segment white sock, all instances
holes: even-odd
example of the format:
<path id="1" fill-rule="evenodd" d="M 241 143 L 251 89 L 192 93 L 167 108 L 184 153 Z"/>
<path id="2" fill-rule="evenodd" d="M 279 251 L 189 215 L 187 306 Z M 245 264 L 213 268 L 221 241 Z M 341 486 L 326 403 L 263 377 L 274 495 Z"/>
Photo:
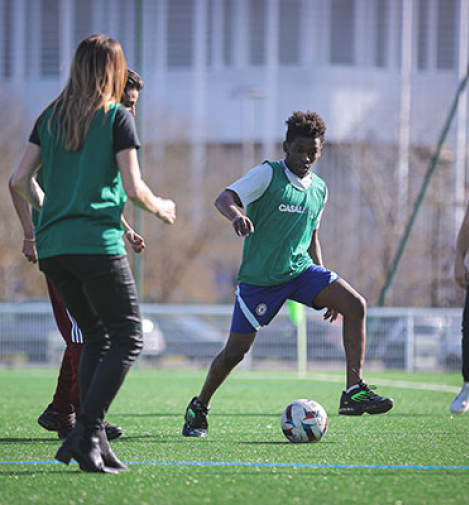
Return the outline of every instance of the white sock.
<path id="1" fill-rule="evenodd" d="M 344 393 L 348 394 L 352 391 L 359 388 L 360 385 L 358 384 L 356 384 L 354 385 L 344 391 L 346 392 Z"/>

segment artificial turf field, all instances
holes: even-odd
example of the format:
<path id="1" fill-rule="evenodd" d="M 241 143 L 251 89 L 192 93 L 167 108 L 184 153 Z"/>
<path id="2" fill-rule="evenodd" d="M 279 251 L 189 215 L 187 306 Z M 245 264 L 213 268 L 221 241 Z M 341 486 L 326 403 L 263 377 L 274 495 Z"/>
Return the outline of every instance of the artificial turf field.
<path id="1" fill-rule="evenodd" d="M 192 396 L 197 393 L 205 375 L 205 371 L 159 370 L 133 368 L 106 418 L 126 430 L 121 439 L 111 442 L 116 454 L 130 466 L 130 471 L 114 475 L 82 473 L 76 464 L 66 465 L 55 463 L 54 458 L 59 442 L 54 433 L 43 430 L 37 423 L 37 417 L 49 403 L 56 384 L 57 370 L 34 369 L 0 370 L 0 504 L 150 504 L 154 505 L 217 504 L 393 504 L 469 504 L 469 414 L 451 417 L 449 405 L 460 386 L 460 374 L 369 373 L 366 380 L 379 386 L 378 392 L 394 398 L 395 408 L 383 416 L 341 417 L 337 413 L 344 372 L 312 372 L 304 379 L 298 379 L 293 371 L 235 372 L 212 400 L 209 435 L 204 439 L 188 439 L 181 436 L 184 409 Z M 280 413 L 288 403 L 299 398 L 313 398 L 324 406 L 329 416 L 329 430 L 320 443 L 295 445 L 288 442 L 280 428 Z"/>

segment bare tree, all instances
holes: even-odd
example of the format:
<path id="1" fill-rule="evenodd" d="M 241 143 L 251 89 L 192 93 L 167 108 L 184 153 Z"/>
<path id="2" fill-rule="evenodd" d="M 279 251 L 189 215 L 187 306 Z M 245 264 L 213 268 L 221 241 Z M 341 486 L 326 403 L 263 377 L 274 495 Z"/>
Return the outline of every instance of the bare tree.
<path id="1" fill-rule="evenodd" d="M 0 137 L 2 141 L 0 145 L 0 206 L 0 274 L 0 300 L 21 300 L 29 298 L 42 298 L 45 294 L 44 282 L 38 270 L 37 265 L 32 265 L 26 262 L 21 253 L 23 234 L 12 204 L 8 188 L 8 181 L 19 160 L 27 142 L 27 128 L 31 126 L 27 124 L 26 114 L 12 94 L 6 92 L 0 94 Z"/>

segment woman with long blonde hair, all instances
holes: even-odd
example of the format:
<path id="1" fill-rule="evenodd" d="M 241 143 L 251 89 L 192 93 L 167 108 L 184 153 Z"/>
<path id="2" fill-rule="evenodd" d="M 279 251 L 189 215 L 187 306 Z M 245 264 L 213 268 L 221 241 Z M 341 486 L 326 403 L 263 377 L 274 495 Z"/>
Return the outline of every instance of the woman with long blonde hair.
<path id="1" fill-rule="evenodd" d="M 122 235 L 121 216 L 127 195 L 132 202 L 169 224 L 175 221 L 175 202 L 155 196 L 142 179 L 138 163 L 137 150 L 140 146 L 132 114 L 119 104 L 127 79 L 127 64 L 120 44 L 105 35 L 99 34 L 88 37 L 79 44 L 74 55 L 69 79 L 62 93 L 45 109 L 36 122 L 24 154 L 9 184 L 39 212 L 35 238 L 40 268 L 52 282 L 84 334 L 85 341 L 80 362 L 79 378 L 82 406 L 74 429 L 56 454 L 58 460 L 68 464 L 73 457 L 84 471 L 113 473 L 127 469 L 111 450 L 103 428 L 104 417 L 124 380 L 130 367 L 140 353 L 143 344 L 138 300 L 134 280 L 127 261 Z"/>

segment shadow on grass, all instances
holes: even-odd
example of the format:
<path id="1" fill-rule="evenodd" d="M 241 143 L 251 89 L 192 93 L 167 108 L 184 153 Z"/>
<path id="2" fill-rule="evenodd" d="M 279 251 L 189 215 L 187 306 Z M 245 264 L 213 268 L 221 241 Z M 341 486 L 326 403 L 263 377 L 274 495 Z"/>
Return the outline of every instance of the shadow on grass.
<path id="1" fill-rule="evenodd" d="M 361 416 L 350 416 L 340 415 L 334 412 L 330 413 L 328 411 L 328 417 L 331 418 L 344 419 L 351 418 L 355 419 L 360 418 L 364 419 L 371 418 L 377 419 L 394 418 L 434 418 L 436 413 L 413 413 L 389 412 L 382 415 L 370 415 L 364 414 Z M 181 418 L 184 416 L 184 412 L 172 413 L 158 413 L 160 412 L 142 414 L 136 413 L 116 413 L 112 412 L 112 418 L 143 418 L 174 417 Z M 244 413 L 235 413 L 227 411 L 220 411 L 217 413 L 210 413 L 208 418 L 221 417 L 276 417 L 281 416 L 282 412 L 268 413 L 256 413 L 252 412 Z M 448 413 L 448 417 L 450 417 L 451 413 Z"/>
<path id="2" fill-rule="evenodd" d="M 50 476 L 48 475 L 71 475 L 75 474 L 77 475 L 81 475 L 85 472 L 83 472 L 77 468 L 69 468 L 71 469 L 58 470 L 40 469 L 36 470 L 16 471 L 4 471 L 0 470 L 0 478 L 4 477 L 8 478 L 13 477 L 25 477 L 36 476 L 39 474 Z"/>
<path id="3" fill-rule="evenodd" d="M 437 477 L 442 477 L 442 470 L 414 469 L 387 469 L 365 468 L 317 468 L 313 467 L 309 468 L 294 467 L 268 466 L 264 467 L 254 466 L 250 467 L 244 466 L 235 467 L 225 466 L 210 467 L 220 473 L 224 473 L 250 476 L 259 479 L 263 476 L 267 477 L 271 474 L 277 474 L 292 475 L 296 478 L 306 478 L 311 479 L 312 474 L 316 478 L 322 477 L 327 479 L 334 478 L 344 479 L 344 478 L 356 476 L 356 472 L 365 473 L 373 475 L 373 478 L 388 478 L 397 477 L 400 479 L 405 476 L 406 480 L 411 480 L 418 477 L 420 480 L 423 477 L 430 479 Z M 444 470 L 444 477 L 454 479 L 459 485 L 461 482 L 461 470 Z M 194 466 L 190 468 L 193 472 L 197 471 L 206 472 L 208 467 L 202 466 Z M 436 503 L 438 502 L 424 501 L 420 503 Z M 368 503 L 365 497 L 363 503 Z M 255 474 L 251 471 L 256 470 Z M 354 501 L 350 503 L 358 503 Z"/>
<path id="4" fill-rule="evenodd" d="M 26 437 L 20 438 L 14 438 L 11 437 L 7 438 L 0 438 L 0 444 L 17 443 L 39 443 L 37 442 L 55 443 L 60 445 L 64 442 L 57 438 L 29 438 L 31 437 L 25 438 Z"/>
<path id="5" fill-rule="evenodd" d="M 252 467 L 240 466 L 221 466 L 211 467 L 211 470 L 217 473 L 243 475 L 260 479 L 264 476 L 269 476 L 270 474 L 293 475 L 297 478 L 306 478 L 310 479 L 313 474 L 317 478 L 346 478 L 356 474 L 357 472 L 371 474 L 376 478 L 382 477 L 387 478 L 394 477 L 410 479 L 415 478 L 433 478 L 442 476 L 441 470 L 423 469 L 408 469 L 404 468 L 400 469 L 356 468 L 313 468 L 290 467 L 272 466 L 260 467 L 253 465 Z M 63 470 L 46 468 L 34 470 L 16 471 L 0 470 L 0 478 L 23 477 L 27 477 L 36 476 L 40 474 L 47 476 L 53 475 L 82 476 L 85 472 L 80 471 L 74 464 L 75 468 L 68 468 Z M 445 470 L 445 478 L 457 479 L 458 484 L 461 478 L 461 471 L 456 469 L 454 470 Z M 191 469 L 192 473 L 199 472 L 207 473 L 208 467 L 195 465 Z M 151 465 L 140 465 L 136 462 L 135 466 L 150 468 L 155 468 Z"/>
<path id="6" fill-rule="evenodd" d="M 283 441 L 274 441 L 270 442 L 266 441 L 245 441 L 247 442 L 240 441 L 235 442 L 240 445 L 279 445 L 300 446 L 315 445 L 314 443 L 310 444 L 307 443 L 303 444 L 293 444 L 287 440 L 285 442 Z M 322 440 L 321 442 L 321 446 L 326 445 L 335 445 L 339 442 L 326 441 Z M 231 443 L 233 443 L 232 440 Z"/>
<path id="7" fill-rule="evenodd" d="M 179 435 L 167 435 L 161 436 L 145 435 L 141 436 L 137 435 L 135 436 L 131 436 L 121 437 L 117 443 L 124 443 L 127 441 L 138 441 L 142 439 L 145 439 L 147 443 L 164 444 L 173 444 L 177 443 L 182 444 L 187 444 L 194 443 L 194 438 L 183 437 Z M 245 441 L 229 439 L 225 440 L 218 438 L 211 439 L 203 438 L 204 439 L 199 439 L 201 444 L 205 445 L 215 444 L 219 446 L 223 444 L 233 445 L 234 442 L 238 445 L 271 446 L 307 445 L 309 444 L 293 444 L 287 440 L 283 441 L 260 441 L 262 440 Z M 341 443 L 329 440 L 326 441 L 322 440 L 320 445 L 335 445 Z"/>
<path id="8" fill-rule="evenodd" d="M 0 438 L 0 444 L 28 443 L 52 443 L 57 444 L 57 448 L 64 442 L 59 439 L 31 438 L 11 438 Z M 112 441 L 112 444 L 128 441 L 143 439 L 157 439 L 161 437 L 168 438 L 167 435 L 136 435 L 134 436 L 123 436 L 118 439 Z"/>
<path id="9" fill-rule="evenodd" d="M 112 416 L 114 418 L 133 418 L 156 417 L 172 417 L 183 418 L 185 412 L 171 413 L 148 413 L 144 414 L 128 413 L 114 413 L 113 411 Z M 239 413 L 222 412 L 218 413 L 210 413 L 209 418 L 218 417 L 228 417 L 226 416 L 235 417 L 276 417 L 281 415 L 281 412 L 271 413 Z"/>

